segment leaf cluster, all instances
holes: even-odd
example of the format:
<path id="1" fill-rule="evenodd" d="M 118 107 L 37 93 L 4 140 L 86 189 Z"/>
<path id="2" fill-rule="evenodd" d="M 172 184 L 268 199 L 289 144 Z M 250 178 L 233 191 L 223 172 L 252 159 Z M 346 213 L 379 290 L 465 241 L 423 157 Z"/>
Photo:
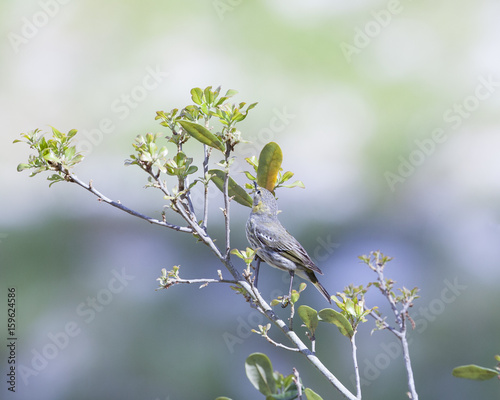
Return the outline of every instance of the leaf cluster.
<path id="1" fill-rule="evenodd" d="M 330 308 L 326 308 L 319 311 L 305 305 L 301 305 L 298 309 L 298 314 L 306 326 L 309 330 L 309 336 L 314 338 L 315 331 L 319 322 L 324 322 L 335 325 L 339 330 L 341 334 L 351 339 L 353 338 L 359 324 L 367 321 L 365 317 L 377 307 L 368 310 L 365 306 L 364 294 L 368 291 L 361 286 L 354 287 L 353 285 L 349 285 L 342 293 L 337 293 L 337 296 L 332 296 L 332 298 L 340 310 L 340 312 Z"/>
<path id="2" fill-rule="evenodd" d="M 67 171 L 83 160 L 83 156 L 76 151 L 76 146 L 72 144 L 72 140 L 78 131 L 74 129 L 65 134 L 52 127 L 52 138 L 47 139 L 42 135 L 40 130 L 36 129 L 30 132 L 21 134 L 24 139 L 17 139 L 12 143 L 24 142 L 28 144 L 31 149 L 35 150 L 37 154 L 30 155 L 28 159 L 28 163 L 20 163 L 16 169 L 20 172 L 27 169 L 34 169 L 29 176 L 32 177 L 44 171 L 56 171 L 56 173 L 46 178 L 51 182 L 49 186 L 57 182 L 65 180 L 65 176 L 64 171 Z"/>
<path id="3" fill-rule="evenodd" d="M 293 374 L 285 376 L 277 371 L 274 371 L 270 359 L 264 353 L 254 353 L 247 357 L 245 364 L 245 370 L 247 377 L 251 383 L 260 393 L 264 395 L 266 400 L 293 400 L 298 398 L 299 392 L 298 384 L 300 387 L 300 391 L 305 395 L 305 399 L 310 400 L 323 400 L 320 396 L 310 389 L 303 387 L 301 381 L 297 382 L 297 377 Z M 228 399 L 220 397 L 216 400 Z"/>
<path id="4" fill-rule="evenodd" d="M 251 264 L 253 261 L 255 257 L 257 252 L 256 250 L 249 247 L 247 247 L 246 250 L 241 250 L 235 249 L 231 250 L 231 254 L 234 254 L 245 262 L 247 269 L 247 273 L 249 273 Z"/>
<path id="5" fill-rule="evenodd" d="M 279 296 L 275 299 L 271 300 L 270 304 L 271 306 L 275 306 L 279 304 L 283 307 L 285 307 L 289 303 L 293 306 L 297 303 L 300 298 L 300 293 L 304 291 L 306 289 L 307 285 L 305 282 L 301 282 L 299 286 L 299 290 L 293 289 L 291 293 L 291 298 L 288 298 L 288 296 Z"/>

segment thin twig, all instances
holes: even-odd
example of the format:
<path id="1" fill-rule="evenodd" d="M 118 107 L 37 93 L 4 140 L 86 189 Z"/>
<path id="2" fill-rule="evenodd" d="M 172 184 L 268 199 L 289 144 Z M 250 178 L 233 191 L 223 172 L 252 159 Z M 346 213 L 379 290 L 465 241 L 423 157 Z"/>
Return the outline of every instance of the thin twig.
<path id="1" fill-rule="evenodd" d="M 389 330 L 391 332 L 400 339 L 401 339 L 401 332 L 396 329 L 388 324 L 388 323 L 373 311 L 371 311 L 369 315 L 375 319 L 380 323 L 383 324 L 384 328 L 385 329 Z M 365 309 L 367 310 L 368 309 L 365 305 Z"/>
<path id="2" fill-rule="evenodd" d="M 234 285 L 238 284 L 238 281 L 234 280 L 222 279 L 215 279 L 205 278 L 191 279 L 169 278 L 168 279 L 167 284 L 161 287 L 167 288 L 173 285 L 178 284 L 195 284 L 199 283 L 203 284 L 199 288 L 204 287 L 212 283 L 219 283 L 234 284 Z"/>
<path id="3" fill-rule="evenodd" d="M 410 391 L 411 400 L 418 400 L 418 395 L 416 391 L 408 344 L 407 337 L 406 314 L 411 304 L 411 300 L 403 302 L 402 309 L 399 310 L 393 295 L 388 289 L 386 285 L 385 280 L 381 266 L 376 259 L 374 271 L 377 273 L 378 280 L 380 284 L 379 288 L 384 296 L 387 298 L 395 315 L 396 322 L 400 328 L 398 330 L 390 326 L 372 311 L 371 315 L 379 321 L 383 323 L 384 327 L 392 332 L 401 341 L 404 361 L 407 372 L 408 387 Z"/>
<path id="4" fill-rule="evenodd" d="M 183 196 L 187 201 L 190 212 L 194 215 L 195 215 L 195 210 L 192 201 L 191 196 L 191 192 L 192 191 L 188 190 L 187 191 Z M 189 185 L 189 181 L 188 177 L 187 177 L 183 179 L 183 184 L 185 188 L 188 188 L 190 184 Z"/>
<path id="5" fill-rule="evenodd" d="M 226 234 L 225 237 L 225 243 L 226 247 L 225 252 L 225 257 L 228 259 L 230 256 L 230 200 L 228 192 L 229 180 L 229 156 L 231 151 L 231 147 L 229 143 L 226 144 L 227 148 L 225 154 L 226 169 L 226 173 L 224 179 L 224 187 L 223 185 L 224 193 L 224 207 L 225 229 Z"/>
<path id="6" fill-rule="evenodd" d="M 203 221 L 202 225 L 206 233 L 207 232 L 208 216 L 208 182 L 204 182 L 204 192 L 203 215 Z M 210 150 L 208 146 L 205 144 L 203 145 L 204 149 L 204 152 L 203 171 L 205 179 L 206 179 L 208 172 L 208 166 L 210 154 Z"/>
<path id="7" fill-rule="evenodd" d="M 297 389 L 298 395 L 297 399 L 300 400 L 302 400 L 302 386 L 300 380 L 300 376 L 298 371 L 294 366 L 293 369 L 293 374 L 294 376 L 293 381 L 295 382 Z"/>
<path id="8" fill-rule="evenodd" d="M 281 343 L 279 343 L 275 341 L 267 335 L 267 333 L 262 335 L 267 341 L 277 347 L 282 348 L 289 351 L 295 352 L 299 352 L 299 350 L 300 349 L 287 346 Z"/>
<path id="9" fill-rule="evenodd" d="M 394 299 L 387 287 L 384 277 L 382 269 L 378 262 L 376 262 L 375 272 L 377 273 L 377 279 L 379 282 L 380 286 L 379 288 L 384 296 L 386 297 L 390 304 L 396 319 L 396 321 L 400 326 L 401 322 L 401 316 Z"/>
<path id="10" fill-rule="evenodd" d="M 125 206 L 121 203 L 110 199 L 104 195 L 94 188 L 92 184 L 86 184 L 79 179 L 75 175 L 71 173 L 66 173 L 67 181 L 75 183 L 95 195 L 99 200 L 130 214 L 134 216 L 142 219 L 154 224 L 166 227 L 177 231 L 189 233 L 193 233 L 193 230 L 189 227 L 183 227 L 153 218 L 147 216 L 131 209 Z"/>

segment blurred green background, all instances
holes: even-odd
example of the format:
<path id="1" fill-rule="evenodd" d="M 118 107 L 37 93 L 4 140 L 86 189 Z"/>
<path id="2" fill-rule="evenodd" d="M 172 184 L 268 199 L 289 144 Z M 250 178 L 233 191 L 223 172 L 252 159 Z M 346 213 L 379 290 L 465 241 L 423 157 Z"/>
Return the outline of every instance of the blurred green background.
<path id="1" fill-rule="evenodd" d="M 135 135 L 163 131 L 154 118 L 156 112 L 190 104 L 189 89 L 211 85 L 240 91 L 234 101 L 260 102 L 240 128 L 251 143 L 239 147 L 240 157 L 257 154 L 267 141 L 278 141 L 284 152 L 283 166 L 306 184 L 306 189 L 279 190 L 281 220 L 314 257 L 325 274 L 321 282 L 334 294 L 350 283 L 365 284 L 374 278 L 356 257 L 378 249 L 394 257 L 386 273 L 406 287 L 420 286 L 422 292 L 411 313 L 418 326 L 411 333 L 411 350 L 417 389 L 422 399 L 497 399 L 500 392 L 498 381 L 476 382 L 453 378 L 450 371 L 457 365 L 473 363 L 493 368 L 499 348 L 500 261 L 500 134 L 500 59 L 498 50 L 500 6 L 496 1 L 310 1 L 92 1 L 32 0 L 1 3 L 0 82 L 1 143 L 0 288 L 2 398 L 35 399 L 211 399 L 223 395 L 240 400 L 261 399 L 244 375 L 244 359 L 253 352 L 266 352 L 277 370 L 287 375 L 295 365 L 305 384 L 327 399 L 341 397 L 301 356 L 275 348 L 248 330 L 265 321 L 223 285 L 175 287 L 167 291 L 154 291 L 161 268 L 181 264 L 183 277 L 215 277 L 220 265 L 192 237 L 161 229 L 112 209 L 75 185 L 59 183 L 49 189 L 44 177 L 15 172 L 17 164 L 28 159 L 28 147 L 11 143 L 19 134 L 37 128 L 79 129 L 79 145 L 88 157 L 74 172 L 110 197 L 149 215 L 158 216 L 164 202 L 158 192 L 143 189 L 145 178 L 138 169 L 123 167 Z M 406 399 L 405 370 L 392 336 L 387 332 L 370 333 L 372 321 L 361 328 L 358 349 L 365 399 Z M 352 389 L 353 368 L 347 340 L 331 327 L 319 327 L 317 349 L 333 372 Z M 17 394 L 6 396 L 7 288 L 17 289 L 17 363 Z M 268 299 L 274 290 L 287 291 L 286 276 L 267 267 L 261 273 L 261 289 Z M 244 225 L 249 210 L 236 204 L 232 221 L 233 247 L 245 248 Z M 307 289 L 303 301 L 318 309 L 327 306 L 315 290 Z M 213 217 L 212 233 L 220 236 L 222 222 Z M 369 296 L 370 305 L 383 303 L 375 293 Z M 234 166 L 242 184 L 244 164 Z M 214 196 L 213 209 L 217 215 L 220 198 Z M 286 341 L 273 327 L 275 340 Z"/>

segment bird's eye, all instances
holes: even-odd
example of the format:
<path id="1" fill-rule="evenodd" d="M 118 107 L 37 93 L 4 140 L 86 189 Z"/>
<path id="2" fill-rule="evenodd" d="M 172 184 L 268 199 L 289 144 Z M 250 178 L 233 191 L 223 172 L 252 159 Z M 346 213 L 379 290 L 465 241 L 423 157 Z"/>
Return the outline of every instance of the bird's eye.
<path id="1" fill-rule="evenodd" d="M 262 193 L 260 192 L 262 191 L 258 190 L 255 192 L 259 195 Z"/>

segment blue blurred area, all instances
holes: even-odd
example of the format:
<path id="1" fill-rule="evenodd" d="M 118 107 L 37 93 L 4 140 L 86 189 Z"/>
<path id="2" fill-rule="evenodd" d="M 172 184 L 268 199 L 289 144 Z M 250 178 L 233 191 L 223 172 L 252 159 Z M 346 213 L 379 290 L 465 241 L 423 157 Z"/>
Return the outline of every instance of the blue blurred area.
<path id="1" fill-rule="evenodd" d="M 193 237 L 154 227 L 100 203 L 74 185 L 59 183 L 49 189 L 44 177 L 16 173 L 16 165 L 28 158 L 27 146 L 11 143 L 20 133 L 52 125 L 63 131 L 78 128 L 79 145 L 87 159 L 74 172 L 110 197 L 157 218 L 165 201 L 152 189 L 143 190 L 146 180 L 138 169 L 122 167 L 137 133 L 164 132 L 154 119 L 156 112 L 190 104 L 189 89 L 211 85 L 240 91 L 234 101 L 260 102 L 240 128 L 250 143 L 239 145 L 234 169 L 239 182 L 244 182 L 242 158 L 257 154 L 268 141 L 278 141 L 284 152 L 283 166 L 306 184 L 306 189 L 279 190 L 280 218 L 324 270 L 323 283 L 333 294 L 349 284 L 365 284 L 374 278 L 356 257 L 378 249 L 394 258 L 386 272 L 403 287 L 421 287 L 421 295 L 410 312 L 417 326 L 411 333 L 411 353 L 417 388 L 421 398 L 498 398 L 498 382 L 472 382 L 451 377 L 454 366 L 472 363 L 493 368 L 499 344 L 500 218 L 499 127 L 500 83 L 498 43 L 500 7 L 496 1 L 454 2 L 367 1 L 351 3 L 336 1 L 243 1 L 231 0 L 168 2 L 30 0 L 0 4 L 1 43 L 0 110 L 3 133 L 0 138 L 0 208 L 0 294 L 4 303 L 8 287 L 16 287 L 18 306 L 18 364 L 17 399 L 212 399 L 224 395 L 234 399 L 260 398 L 244 374 L 244 359 L 254 351 L 269 354 L 275 368 L 286 375 L 298 368 L 304 383 L 326 398 L 338 398 L 326 381 L 298 355 L 275 348 L 249 330 L 266 321 L 225 285 L 183 286 L 155 292 L 161 269 L 181 264 L 181 276 L 215 278 L 222 267 Z M 394 339 L 387 331 L 371 334 L 372 321 L 362 327 L 357 346 L 365 399 L 401 399 L 406 395 L 405 370 Z M 333 372 L 350 387 L 353 370 L 347 339 L 325 326 L 319 326 L 317 349 Z M 261 290 L 268 298 L 275 290 L 287 291 L 287 276 L 272 268 L 262 268 Z M 243 228 L 249 211 L 235 203 L 232 222 L 233 247 L 247 247 Z M 212 230 L 222 243 L 219 195 L 214 190 Z M 318 309 L 326 306 L 316 291 L 307 289 L 303 301 Z M 380 306 L 382 298 L 370 292 L 367 300 Z M 6 326 L 6 307 L 0 308 L 0 324 Z M 270 331 L 276 340 L 286 341 L 274 328 Z M 8 363 L 1 361 L 0 370 L 4 378 Z M 6 360 L 7 350 L 2 343 L 1 360 Z M 199 157 L 195 146 L 187 149 Z M 5 378 L 0 388 L 6 393 Z"/>

